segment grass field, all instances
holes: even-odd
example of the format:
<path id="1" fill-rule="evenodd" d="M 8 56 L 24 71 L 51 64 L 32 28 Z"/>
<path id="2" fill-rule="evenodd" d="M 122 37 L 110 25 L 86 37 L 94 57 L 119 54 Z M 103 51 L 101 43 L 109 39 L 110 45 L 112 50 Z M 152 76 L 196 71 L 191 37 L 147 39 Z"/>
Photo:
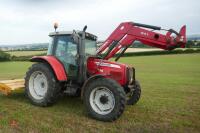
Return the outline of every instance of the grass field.
<path id="1" fill-rule="evenodd" d="M 45 51 L 10 51 L 5 53 L 9 53 L 10 55 L 19 57 L 20 56 L 30 56 L 37 55 L 44 54 L 47 52 Z"/>
<path id="2" fill-rule="evenodd" d="M 0 62 L 0 80 L 13 79 L 23 78 L 25 73 L 28 69 L 29 65 L 30 67 L 32 63 L 30 62 Z"/>
<path id="3" fill-rule="evenodd" d="M 62 133 L 71 132 L 113 132 L 121 133 L 128 132 L 159 132 L 157 133 L 164 132 L 168 133 L 171 132 L 184 133 L 193 132 L 200 132 L 200 58 L 200 54 L 184 54 L 180 55 L 171 55 L 130 57 L 123 58 L 119 61 L 132 65 L 136 68 L 136 78 L 140 81 L 142 88 L 142 95 L 140 100 L 135 106 L 126 106 L 126 109 L 123 115 L 117 121 L 110 123 L 97 121 L 88 117 L 86 114 L 83 104 L 80 98 L 72 97 L 64 97 L 59 100 L 58 103 L 51 107 L 45 108 L 38 107 L 31 105 L 25 97 L 23 92 L 17 92 L 9 96 L 0 96 L 0 132 L 29 132 L 33 133 L 48 132 L 64 132 Z M 1 78 L 8 78 L 9 76 L 13 78 L 17 75 L 22 77 L 30 63 L 20 62 L 14 62 L 10 63 L 5 62 L 0 64 L 0 74 Z M 1 67 L 5 65 L 8 67 L 3 67 L 4 71 Z"/>

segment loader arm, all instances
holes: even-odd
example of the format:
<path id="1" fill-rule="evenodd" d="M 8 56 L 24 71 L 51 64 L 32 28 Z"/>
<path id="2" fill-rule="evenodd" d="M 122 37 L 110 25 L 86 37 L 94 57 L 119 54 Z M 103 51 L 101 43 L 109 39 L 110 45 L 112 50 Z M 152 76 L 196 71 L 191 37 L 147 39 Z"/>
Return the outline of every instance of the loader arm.
<path id="1" fill-rule="evenodd" d="M 185 47 L 186 39 L 186 26 L 184 25 L 181 29 L 179 33 L 172 29 L 166 30 L 168 31 L 165 35 L 160 33 L 154 32 L 154 30 L 164 30 L 160 27 L 143 24 L 130 22 L 125 22 L 120 24 L 106 40 L 97 51 L 97 55 L 103 54 L 104 53 L 103 59 L 108 59 L 113 57 L 120 50 L 122 50 L 122 52 L 125 52 L 128 47 L 132 45 L 134 41 L 139 41 L 146 45 L 159 48 L 166 50 L 172 50 L 179 47 L 183 48 Z M 172 34 L 174 34 L 177 36 L 172 36 Z"/>

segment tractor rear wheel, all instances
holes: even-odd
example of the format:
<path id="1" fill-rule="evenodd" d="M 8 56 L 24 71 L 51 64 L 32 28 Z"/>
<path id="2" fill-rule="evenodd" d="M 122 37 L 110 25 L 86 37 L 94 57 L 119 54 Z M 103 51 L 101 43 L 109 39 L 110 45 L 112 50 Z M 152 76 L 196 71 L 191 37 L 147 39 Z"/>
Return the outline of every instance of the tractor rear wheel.
<path id="1" fill-rule="evenodd" d="M 139 82 L 137 81 L 135 81 L 135 83 L 134 87 L 129 90 L 131 90 L 127 95 L 127 105 L 132 105 L 136 104 L 139 100 L 141 95 L 141 87 Z"/>
<path id="2" fill-rule="evenodd" d="M 86 107 L 86 109 L 90 117 L 103 121 L 113 121 L 120 117 L 124 110 L 126 102 L 126 96 L 124 91 L 122 87 L 115 81 L 111 79 L 103 78 L 99 78 L 90 83 L 85 90 L 84 95 L 84 103 Z"/>
<path id="3" fill-rule="evenodd" d="M 39 106 L 49 106 L 56 102 L 60 93 L 60 88 L 59 84 L 56 79 L 52 70 L 47 64 L 43 63 L 36 63 L 38 64 L 33 64 L 32 67 L 30 67 L 28 72 L 26 73 L 25 82 L 25 92 L 27 97 L 28 97 L 32 104 Z"/>

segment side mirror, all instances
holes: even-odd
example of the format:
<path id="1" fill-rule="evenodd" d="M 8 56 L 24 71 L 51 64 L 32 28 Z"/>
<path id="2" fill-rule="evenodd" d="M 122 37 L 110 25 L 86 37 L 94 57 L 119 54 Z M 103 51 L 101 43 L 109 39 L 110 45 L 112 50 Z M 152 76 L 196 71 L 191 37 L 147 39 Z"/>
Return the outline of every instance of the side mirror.
<path id="1" fill-rule="evenodd" d="M 78 44 L 79 42 L 79 37 L 75 35 L 72 35 L 72 39 L 74 43 Z"/>
<path id="2" fill-rule="evenodd" d="M 77 44 L 79 43 L 79 37 L 77 33 L 75 32 L 77 31 L 73 31 L 72 38 L 73 42 Z"/>

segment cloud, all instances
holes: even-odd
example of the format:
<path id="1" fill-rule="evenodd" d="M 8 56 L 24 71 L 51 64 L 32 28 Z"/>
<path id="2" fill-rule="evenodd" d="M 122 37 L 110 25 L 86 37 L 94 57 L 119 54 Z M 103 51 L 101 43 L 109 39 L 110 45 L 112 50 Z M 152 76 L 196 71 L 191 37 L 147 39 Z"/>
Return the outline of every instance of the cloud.
<path id="1" fill-rule="evenodd" d="M 191 1 L 183 0 L 150 0 L 152 1 L 144 0 L 98 0 L 83 0 L 85 1 L 77 0 L 18 0 L 8 0 L 6 1 L 0 0 L 1 3 L 0 8 L 0 44 L 16 44 L 25 43 L 48 42 L 48 33 L 53 31 L 53 24 L 55 21 L 59 22 L 59 30 L 70 30 L 77 29 L 81 30 L 86 23 L 88 26 L 88 31 L 93 33 L 99 36 L 99 39 L 106 39 L 112 31 L 116 28 L 118 24 L 124 21 L 132 21 L 144 23 L 161 26 L 169 28 L 175 28 L 177 31 L 183 24 L 187 24 L 187 33 L 189 34 L 196 33 L 200 32 L 200 26 L 199 28 L 200 18 L 200 9 L 198 6 L 200 3 L 198 0 L 189 0 Z"/>

